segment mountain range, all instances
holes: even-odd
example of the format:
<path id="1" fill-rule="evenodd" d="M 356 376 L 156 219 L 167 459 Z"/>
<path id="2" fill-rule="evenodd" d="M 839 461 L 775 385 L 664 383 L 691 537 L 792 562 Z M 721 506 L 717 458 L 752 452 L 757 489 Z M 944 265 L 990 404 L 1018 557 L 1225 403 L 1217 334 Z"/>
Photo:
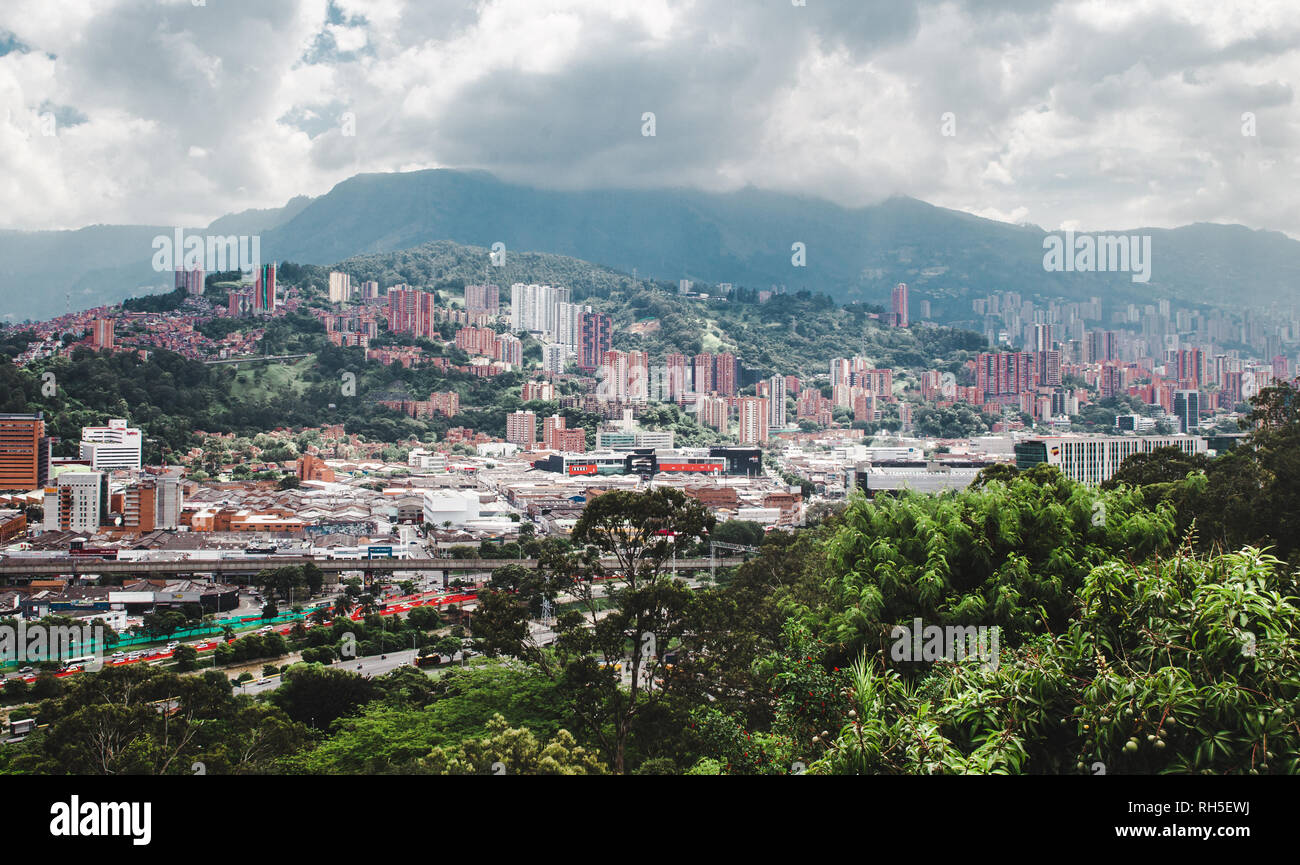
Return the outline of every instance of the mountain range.
<path id="1" fill-rule="evenodd" d="M 489 249 L 503 243 L 506 256 L 527 251 L 561 254 L 645 278 L 731 284 L 762 289 L 777 285 L 828 293 L 837 300 L 887 303 L 892 285 L 908 282 L 914 299 L 930 299 L 939 318 L 971 319 L 970 298 L 1002 290 L 1082 301 L 1095 295 L 1110 303 L 1149 303 L 1165 297 L 1199 305 L 1268 307 L 1294 305 L 1300 285 L 1300 243 L 1280 233 L 1232 225 L 1201 223 L 1170 229 L 1139 228 L 1099 233 L 1152 236 L 1151 281 L 1135 283 L 1128 273 L 1045 272 L 1043 228 L 1002 223 L 900 196 L 860 208 L 846 208 L 823 200 L 750 188 L 723 194 L 688 189 L 556 191 L 508 183 L 482 172 L 429 170 L 353 176 L 318 198 L 297 197 L 282 208 L 232 213 L 187 234 L 260 234 L 262 260 L 329 265 L 354 256 L 391 252 L 442 239 Z M 171 288 L 171 277 L 151 270 L 152 238 L 172 234 L 172 226 L 95 226 L 72 231 L 0 231 L 0 315 L 8 322 L 43 318 Z M 802 244 L 803 266 L 796 266 L 797 244 Z"/>

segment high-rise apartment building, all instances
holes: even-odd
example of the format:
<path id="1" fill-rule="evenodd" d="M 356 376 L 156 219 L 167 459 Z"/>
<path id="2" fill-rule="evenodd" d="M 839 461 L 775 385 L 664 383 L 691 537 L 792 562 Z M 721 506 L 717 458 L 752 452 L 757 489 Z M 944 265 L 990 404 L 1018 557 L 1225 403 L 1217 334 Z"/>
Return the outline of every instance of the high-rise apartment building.
<path id="1" fill-rule="evenodd" d="M 531 411 L 517 410 L 506 416 L 506 440 L 526 450 L 532 450 L 537 441 L 536 414 Z"/>
<path id="2" fill-rule="evenodd" d="M 851 363 L 849 359 L 845 358 L 835 358 L 830 361 L 829 373 L 830 375 L 830 383 L 832 387 L 841 384 L 848 384 L 850 379 L 851 371 Z"/>
<path id="3" fill-rule="evenodd" d="M 612 342 L 612 318 L 605 313 L 589 312 L 582 315 L 582 337 L 579 355 L 579 368 L 588 373 L 596 371 L 602 363 L 605 353 L 610 350 Z"/>
<path id="4" fill-rule="evenodd" d="M 554 434 L 556 430 L 564 430 L 566 426 L 566 418 L 560 415 L 553 415 L 543 419 L 543 432 L 542 439 L 543 447 L 548 450 L 553 450 L 557 449 L 554 443 Z"/>
<path id="5" fill-rule="evenodd" d="M 904 283 L 898 283 L 891 293 L 892 309 L 892 324 L 899 327 L 909 327 L 909 317 L 908 286 Z"/>
<path id="6" fill-rule="evenodd" d="M 1278 355 L 1273 357 L 1271 363 L 1273 376 L 1274 380 L 1280 382 L 1289 380 L 1291 377 L 1290 369 L 1291 367 L 1289 359 L 1286 355 Z"/>
<path id="7" fill-rule="evenodd" d="M 977 386 L 984 402 L 996 397 L 1018 395 L 1034 386 L 1036 367 L 1033 354 L 1029 352 L 981 353 L 977 359 Z"/>
<path id="8" fill-rule="evenodd" d="M 767 396 L 769 400 L 768 427 L 779 429 L 786 427 L 786 381 L 784 376 L 775 375 L 768 380 L 768 391 Z"/>
<path id="9" fill-rule="evenodd" d="M 178 528 L 183 502 L 183 493 L 180 478 L 172 476 L 165 476 L 145 480 L 126 489 L 122 495 L 122 528 L 142 532 Z"/>
<path id="10" fill-rule="evenodd" d="M 1197 348 L 1178 350 L 1176 354 L 1176 365 L 1173 371 L 1177 381 L 1189 384 L 1198 389 L 1205 384 L 1206 367 L 1204 350 Z"/>
<path id="11" fill-rule="evenodd" d="M 738 362 L 734 355 L 727 353 L 723 353 L 714 356 L 714 388 L 720 395 L 733 396 L 737 393 L 739 372 L 738 367 Z"/>
<path id="12" fill-rule="evenodd" d="M 542 368 L 544 372 L 554 375 L 559 375 L 564 373 L 569 352 L 565 347 L 557 343 L 550 343 L 543 346 Z"/>
<path id="13" fill-rule="evenodd" d="M 1107 363 L 1101 369 L 1098 381 L 1099 394 L 1103 398 L 1113 397 L 1123 393 L 1125 386 L 1125 375 L 1123 367 L 1113 364 Z"/>
<path id="14" fill-rule="evenodd" d="M 598 383 L 597 388 L 597 397 L 603 401 L 627 402 L 628 398 L 629 368 L 629 354 L 620 350 L 607 350 L 603 355 L 600 367 L 597 372 Z"/>
<path id="15" fill-rule="evenodd" d="M 388 324 L 390 331 L 408 333 L 418 337 L 431 338 L 437 333 L 435 325 L 435 295 L 429 292 L 412 289 L 403 283 L 390 288 L 388 292 Z"/>
<path id="16" fill-rule="evenodd" d="M 268 315 L 273 313 L 277 306 L 276 264 L 269 263 L 261 266 L 258 271 L 254 286 L 253 312 Z"/>
<path id="17" fill-rule="evenodd" d="M 1059 387 L 1061 383 L 1061 357 L 1059 351 L 1050 350 L 1035 351 L 1036 381 L 1039 386 Z"/>
<path id="18" fill-rule="evenodd" d="M 97 350 L 114 349 L 114 318 L 95 318 L 92 323 L 91 345 Z"/>
<path id="19" fill-rule="evenodd" d="M 1118 335 L 1112 331 L 1089 330 L 1086 335 L 1085 342 L 1085 363 L 1100 363 L 1119 359 Z"/>
<path id="20" fill-rule="evenodd" d="M 769 400 L 761 397 L 744 397 L 739 400 L 739 443 L 744 444 L 765 444 L 768 440 L 768 422 Z"/>
<path id="21" fill-rule="evenodd" d="M 328 298 L 330 303 L 342 303 L 351 299 L 352 295 L 351 276 L 347 273 L 331 271 L 328 277 Z"/>
<path id="22" fill-rule="evenodd" d="M 493 283 L 484 285 L 466 285 L 465 290 L 465 305 L 467 312 L 484 312 L 494 315 L 499 314 L 500 306 L 499 287 Z"/>
<path id="23" fill-rule="evenodd" d="M 512 330 L 536 332 L 553 337 L 557 331 L 557 308 L 559 304 L 566 304 L 570 302 L 570 290 L 565 287 L 517 283 L 511 286 L 511 315 L 510 322 Z"/>
<path id="24" fill-rule="evenodd" d="M 523 356 L 522 341 L 512 334 L 501 334 L 496 336 L 494 348 L 496 358 L 515 367 L 521 366 L 523 362 Z"/>
<path id="25" fill-rule="evenodd" d="M 457 330 L 454 341 L 456 346 L 472 356 L 499 357 L 497 350 L 497 332 L 491 328 L 481 327 L 465 327 Z"/>
<path id="26" fill-rule="evenodd" d="M 628 401 L 644 403 L 649 399 L 650 376 L 649 359 L 648 353 L 644 351 L 632 350 L 627 353 L 627 397 Z"/>
<path id="27" fill-rule="evenodd" d="M 690 378 L 688 372 L 688 365 L 686 356 L 679 353 L 673 353 L 665 356 L 665 368 L 666 380 L 665 384 L 668 400 L 675 400 L 690 390 Z"/>
<path id="28" fill-rule="evenodd" d="M 205 271 L 200 267 L 196 266 L 190 270 L 186 270 L 181 265 L 175 268 L 175 279 L 174 288 L 179 289 L 184 288 L 187 294 L 191 296 L 202 296 L 205 289 Z"/>
<path id="29" fill-rule="evenodd" d="M 563 302 L 555 305 L 554 341 L 576 352 L 582 344 L 584 316 L 590 311 L 590 307 L 579 304 Z"/>
<path id="30" fill-rule="evenodd" d="M 696 397 L 696 419 L 699 424 L 714 429 L 723 434 L 727 434 L 729 430 L 729 408 L 727 399 L 701 394 Z"/>

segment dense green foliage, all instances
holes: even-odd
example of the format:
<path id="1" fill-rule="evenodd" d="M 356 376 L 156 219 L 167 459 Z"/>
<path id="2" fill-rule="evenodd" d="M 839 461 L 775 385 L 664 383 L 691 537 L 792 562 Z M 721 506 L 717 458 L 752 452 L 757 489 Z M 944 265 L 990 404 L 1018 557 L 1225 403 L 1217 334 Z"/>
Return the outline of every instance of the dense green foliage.
<path id="1" fill-rule="evenodd" d="M 913 494 L 856 501 L 841 518 L 837 531 L 827 539 L 827 566 L 833 575 L 826 584 L 838 601 L 825 622 L 827 636 L 851 658 L 867 647 L 885 643 L 891 625 L 915 616 L 937 625 L 999 625 L 1006 641 L 1013 643 L 1035 633 L 1060 631 L 1073 612 L 1075 595 L 1091 569 L 1120 554 L 1141 558 L 1167 549 L 1175 542 L 1173 513 L 1166 507 L 1152 513 L 1143 505 L 1141 493 L 1127 490 L 1104 492 L 1070 482 L 1052 467 L 1024 473 L 1008 485 L 994 481 L 978 490 L 935 496 Z"/>

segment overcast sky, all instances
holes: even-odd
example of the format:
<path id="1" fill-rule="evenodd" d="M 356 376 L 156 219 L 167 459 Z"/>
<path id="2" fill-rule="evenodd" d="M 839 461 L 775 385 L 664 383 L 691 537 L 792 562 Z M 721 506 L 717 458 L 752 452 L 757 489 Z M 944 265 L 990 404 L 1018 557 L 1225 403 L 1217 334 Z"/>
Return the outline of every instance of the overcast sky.
<path id="1" fill-rule="evenodd" d="M 2 0 L 0 9 L 0 228 L 72 228 L 95 223 L 203 224 L 227 212 L 282 205 L 297 194 L 319 195 L 352 174 L 443 167 L 486 169 L 507 180 L 555 187 L 684 186 L 725 191 L 747 185 L 818 196 L 856 207 L 895 193 L 997 219 L 1084 230 L 1217 221 L 1281 230 L 1300 238 L 1300 169 L 1293 84 L 1300 75 L 1300 19 L 1293 0 L 1261 2 L 973 0 L 969 2 L 782 0 L 239 0 L 176 0 Z M 655 114 L 655 136 L 643 136 L 643 113 Z"/>

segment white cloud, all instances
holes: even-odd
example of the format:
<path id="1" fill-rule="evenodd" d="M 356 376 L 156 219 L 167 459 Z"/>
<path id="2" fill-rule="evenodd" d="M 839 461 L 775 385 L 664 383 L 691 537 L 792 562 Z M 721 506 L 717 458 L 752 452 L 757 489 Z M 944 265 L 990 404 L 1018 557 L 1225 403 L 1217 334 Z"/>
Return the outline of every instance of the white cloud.
<path id="1" fill-rule="evenodd" d="M 855 206 L 897 193 L 996 218 L 1092 229 L 1232 220 L 1300 235 L 1300 206 L 1277 194 L 1300 180 L 1293 98 L 1300 69 L 1300 27 L 1287 0 L 1227 4 L 1165 0 L 1101 2 L 819 0 L 804 7 L 711 0 L 482 0 L 302 0 L 292 3 L 228 0 L 196 8 L 186 0 L 11 0 L 0 7 L 0 27 L 25 47 L 0 55 L 0 228 L 54 228 L 106 222 L 201 223 L 227 212 L 279 205 L 298 193 L 319 194 L 354 173 L 436 166 L 488 169 L 510 180 L 553 186 L 690 186 L 723 190 L 748 185 L 820 196 Z M 42 113 L 85 121 L 59 122 L 55 137 L 40 135 Z M 642 111 L 656 112 L 658 136 L 640 136 Z M 1241 136 L 1241 114 L 1256 114 L 1257 136 Z M 943 112 L 956 115 L 957 136 L 940 134 Z M 355 135 L 345 134 L 344 113 L 354 117 Z"/>

